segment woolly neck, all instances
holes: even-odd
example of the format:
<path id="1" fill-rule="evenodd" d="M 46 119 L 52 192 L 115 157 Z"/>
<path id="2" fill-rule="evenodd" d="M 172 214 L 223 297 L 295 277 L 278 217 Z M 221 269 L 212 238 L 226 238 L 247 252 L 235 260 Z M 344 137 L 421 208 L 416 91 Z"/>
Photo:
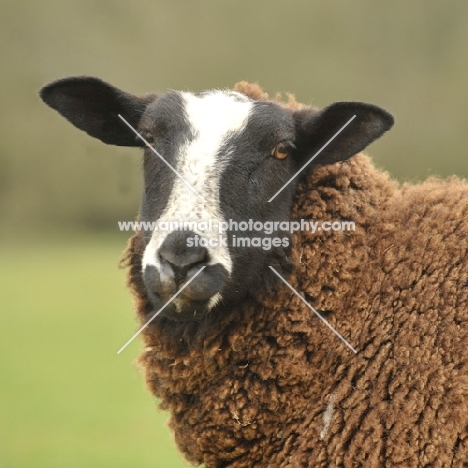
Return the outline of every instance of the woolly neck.
<path id="1" fill-rule="evenodd" d="M 350 350 L 333 335 L 295 295 L 277 280 L 271 291 L 271 277 L 265 280 L 264 291 L 227 310 L 210 315 L 203 322 L 174 322 L 162 317 L 155 320 L 142 332 L 145 348 L 138 361 L 145 371 L 147 384 L 152 393 L 160 399 L 160 407 L 171 412 L 170 426 L 174 429 L 177 444 L 189 461 L 214 466 L 236 460 L 235 466 L 253 466 L 254 460 L 280 453 L 285 437 L 294 440 L 294 433 L 309 412 L 321 407 L 320 400 L 331 391 L 332 377 L 352 356 Z M 385 238 L 385 231 L 378 236 L 372 235 L 375 229 L 385 229 L 381 219 L 397 187 L 386 175 L 377 171 L 367 157 L 360 154 L 343 163 L 327 166 L 317 166 L 299 182 L 290 219 L 311 219 L 321 221 L 349 220 L 355 222 L 356 232 L 299 232 L 293 237 L 291 253 L 292 271 L 286 280 L 353 345 L 359 345 L 361 329 L 355 326 L 357 320 L 364 322 L 369 311 L 363 308 L 376 285 L 369 275 L 365 275 L 380 248 L 375 239 Z M 134 295 L 138 321 L 144 324 L 154 311 L 146 294 L 141 273 L 141 260 L 145 244 L 137 233 L 129 242 L 123 262 L 129 269 L 128 283 Z"/>

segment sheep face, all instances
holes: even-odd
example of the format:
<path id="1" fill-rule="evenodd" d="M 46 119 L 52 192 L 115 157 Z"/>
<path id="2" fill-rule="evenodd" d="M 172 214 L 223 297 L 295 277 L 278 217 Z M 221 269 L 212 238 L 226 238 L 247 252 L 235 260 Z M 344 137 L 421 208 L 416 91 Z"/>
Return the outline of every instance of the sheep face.
<path id="1" fill-rule="evenodd" d="M 139 220 L 148 223 L 142 233 L 146 245 L 142 262 L 142 274 L 148 293 L 157 311 L 170 301 L 161 314 L 176 320 L 200 319 L 208 312 L 239 301 L 254 293 L 267 265 L 272 264 L 282 268 L 289 244 L 288 233 L 278 231 L 279 223 L 288 219 L 296 185 L 301 176 L 316 163 L 329 164 L 344 160 L 358 152 L 391 127 L 393 120 L 389 114 L 376 106 L 360 103 L 336 103 L 319 112 L 311 108 L 293 110 L 271 101 L 255 101 L 242 94 L 229 91 L 210 91 L 197 94 L 174 92 L 135 97 L 95 78 L 77 77 L 56 81 L 43 88 L 41 96 L 47 104 L 57 110 L 77 127 L 108 144 L 144 147 L 144 188 Z M 351 119 L 350 123 L 299 175 L 293 177 L 327 141 Z"/>
<path id="2" fill-rule="evenodd" d="M 271 102 L 254 102 L 239 93 L 215 91 L 195 95 L 187 93 L 170 93 L 159 98 L 147 108 L 139 124 L 140 131 L 149 138 L 157 151 L 176 171 L 167 166 L 150 148 L 146 148 L 144 159 L 145 188 L 140 215 L 142 221 L 156 221 L 156 230 L 144 232 L 147 244 L 143 259 L 144 281 L 156 307 L 160 307 L 195 275 L 200 273 L 164 310 L 164 315 L 179 319 L 201 317 L 218 303 L 236 301 L 244 297 L 257 282 L 259 272 L 271 252 L 267 244 L 271 236 L 253 229 L 253 222 L 260 223 L 287 220 L 294 183 L 280 193 L 274 203 L 267 202 L 290 178 L 296 166 L 291 156 L 295 134 L 292 113 Z M 284 235 L 279 242 L 286 243 Z"/>

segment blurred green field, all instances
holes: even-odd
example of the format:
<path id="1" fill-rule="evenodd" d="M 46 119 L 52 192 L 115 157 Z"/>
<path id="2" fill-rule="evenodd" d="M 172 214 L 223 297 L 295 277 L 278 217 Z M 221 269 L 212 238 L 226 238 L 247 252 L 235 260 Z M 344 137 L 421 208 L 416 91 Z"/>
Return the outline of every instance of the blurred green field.
<path id="1" fill-rule="evenodd" d="M 339 100 L 362 100 L 383 106 L 396 116 L 396 127 L 367 150 L 377 164 L 400 180 L 420 180 L 431 174 L 468 176 L 467 134 L 468 114 L 468 2 L 460 0 L 373 1 L 327 2 L 312 0 L 272 0 L 268 2 L 213 0 L 188 1 L 144 0 L 117 2 L 106 0 L 17 0 L 0 2 L 0 130 L 0 439 L 0 468 L 139 467 L 166 468 L 186 466 L 177 453 L 165 422 L 167 415 L 157 411 L 155 401 L 144 388 L 143 378 L 132 363 L 141 344 L 137 339 L 119 357 L 116 352 L 136 330 L 129 293 L 124 286 L 124 273 L 116 268 L 126 237 L 117 235 L 117 221 L 131 221 L 136 215 L 141 194 L 141 151 L 107 146 L 77 130 L 41 102 L 37 91 L 50 80 L 73 75 L 95 75 L 137 95 L 152 90 L 226 88 L 243 79 L 261 84 L 270 95 L 282 90 L 294 93 L 299 101 L 322 107 Z"/>
<path id="2" fill-rule="evenodd" d="M 136 340 L 118 356 L 117 351 L 136 330 L 130 295 L 124 286 L 124 272 L 116 268 L 125 243 L 123 238 L 94 236 L 80 239 L 64 239 L 55 243 L 45 241 L 18 243 L 0 249 L 1 316 L 0 363 L 0 468 L 123 467 L 177 468 L 187 466 L 178 455 L 170 432 L 166 426 L 167 414 L 157 409 L 155 401 L 144 388 L 143 377 L 132 363 L 138 353 L 140 342 Z"/>

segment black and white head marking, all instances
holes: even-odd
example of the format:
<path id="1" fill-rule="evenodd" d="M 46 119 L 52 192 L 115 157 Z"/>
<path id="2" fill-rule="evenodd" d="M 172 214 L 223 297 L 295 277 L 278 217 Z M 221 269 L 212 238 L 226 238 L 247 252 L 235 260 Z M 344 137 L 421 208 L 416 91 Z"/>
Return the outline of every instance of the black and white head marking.
<path id="1" fill-rule="evenodd" d="M 224 221 L 220 205 L 220 179 L 229 161 L 229 152 L 221 152 L 228 140 L 243 131 L 253 106 L 251 101 L 242 95 L 230 92 L 216 91 L 197 95 L 180 92 L 180 96 L 187 127 L 187 136 L 179 148 L 174 167 L 184 180 L 174 176 L 174 183 L 165 208 L 158 221 L 190 221 L 198 223 L 211 220 L 214 224 Z M 150 264 L 159 269 L 158 252 L 168 231 L 154 231 L 146 248 L 143 259 L 143 270 Z M 230 274 L 232 268 L 232 261 L 227 247 L 219 246 L 210 248 L 210 264 L 221 263 Z M 208 239 L 219 236 L 216 231 L 195 232 Z M 191 185 L 200 197 L 188 188 L 185 182 Z"/>
<path id="2" fill-rule="evenodd" d="M 270 262 L 287 265 L 287 255 L 284 249 L 269 251 L 258 248 L 246 248 L 230 242 L 219 242 L 219 230 L 199 227 L 201 222 L 210 221 L 215 228 L 228 221 L 285 221 L 289 219 L 300 168 L 319 150 L 320 154 L 301 174 L 301 178 L 317 164 L 334 164 L 348 159 L 378 138 L 393 125 L 393 117 L 379 106 L 357 102 L 337 102 L 319 111 L 307 106 L 296 109 L 270 101 L 252 100 L 243 94 L 217 90 L 194 94 L 183 92 L 153 93 L 139 97 L 121 90 L 97 78 L 80 76 L 61 79 L 48 84 L 41 91 L 41 98 L 75 126 L 105 143 L 119 146 L 140 147 L 146 146 L 120 119 L 119 114 L 153 146 L 184 180 L 180 178 L 147 147 L 144 153 L 144 189 L 139 220 L 159 224 L 166 222 L 166 229 L 144 231 L 145 248 L 142 261 L 142 278 L 154 308 L 159 310 L 173 295 L 178 294 L 176 300 L 165 308 L 162 315 L 175 320 L 191 320 L 201 318 L 212 309 L 222 314 L 223 308 L 258 294 L 259 281 Z M 207 247 L 188 248 L 189 236 L 197 236 L 209 242 Z M 167 229 L 169 221 L 195 223 L 191 231 L 184 232 L 174 226 Z M 231 229 L 221 234 L 221 241 L 235 239 Z M 342 127 L 337 138 L 328 146 L 323 146 Z M 280 190 L 271 204 L 269 199 Z M 190 184 L 197 194 L 185 185 Z M 344 129 L 343 124 L 353 121 Z"/>

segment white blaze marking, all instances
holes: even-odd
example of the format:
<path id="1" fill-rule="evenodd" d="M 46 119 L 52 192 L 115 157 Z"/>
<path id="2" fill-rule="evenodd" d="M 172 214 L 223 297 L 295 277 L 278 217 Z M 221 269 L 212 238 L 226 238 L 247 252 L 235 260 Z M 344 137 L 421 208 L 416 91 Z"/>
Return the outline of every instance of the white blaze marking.
<path id="1" fill-rule="evenodd" d="M 176 178 L 166 208 L 158 221 L 190 221 L 198 223 L 210 220 L 219 226 L 223 219 L 220 207 L 219 189 L 221 176 L 228 161 L 229 154 L 218 154 L 227 137 L 240 132 L 245 128 L 253 103 L 246 97 L 236 93 L 221 91 L 216 91 L 198 96 L 188 93 L 181 93 L 188 121 L 194 134 L 194 139 L 183 144 L 177 156 L 176 169 L 184 178 L 208 202 L 205 204 L 193 194 L 180 179 Z M 143 259 L 143 270 L 148 265 L 153 265 L 159 270 L 158 251 L 169 232 L 155 231 L 145 251 Z M 232 270 L 232 261 L 227 247 L 220 245 L 208 248 L 210 260 L 209 264 L 221 263 L 230 274 Z M 208 240 L 212 238 L 218 239 L 219 233 L 215 228 L 212 232 L 194 232 Z M 211 306 L 217 301 L 211 301 Z"/>

